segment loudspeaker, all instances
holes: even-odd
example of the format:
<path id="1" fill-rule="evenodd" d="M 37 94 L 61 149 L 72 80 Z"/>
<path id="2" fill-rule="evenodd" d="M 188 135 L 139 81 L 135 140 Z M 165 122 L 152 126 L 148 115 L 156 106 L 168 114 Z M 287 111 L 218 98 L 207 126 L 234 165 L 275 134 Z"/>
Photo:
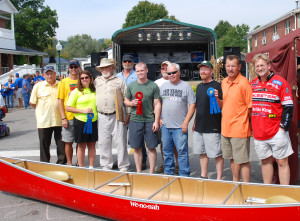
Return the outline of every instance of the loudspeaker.
<path id="1" fill-rule="evenodd" d="M 99 76 L 101 76 L 101 73 L 97 71 L 95 67 L 92 67 L 88 66 L 83 69 L 89 71 L 92 75 L 94 79 Z"/>
<path id="2" fill-rule="evenodd" d="M 100 60 L 103 58 L 108 58 L 108 52 L 93 52 L 95 53 L 91 53 L 91 66 L 94 67 L 99 66 L 100 64 Z"/>

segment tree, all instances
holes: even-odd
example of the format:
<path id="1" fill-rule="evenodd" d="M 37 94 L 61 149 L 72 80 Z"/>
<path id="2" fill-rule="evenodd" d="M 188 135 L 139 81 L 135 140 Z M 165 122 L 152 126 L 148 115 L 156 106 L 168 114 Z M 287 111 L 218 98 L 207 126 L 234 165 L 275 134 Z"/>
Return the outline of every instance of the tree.
<path id="1" fill-rule="evenodd" d="M 13 0 L 11 1 L 19 12 L 15 16 L 14 22 L 15 24 L 15 32 L 16 44 L 20 46 L 26 47 L 37 50 L 43 51 L 48 47 L 56 33 L 55 29 L 58 28 L 58 19 L 57 15 L 56 10 L 51 10 L 49 6 L 44 6 L 44 0 Z"/>
<path id="2" fill-rule="evenodd" d="M 104 39 L 99 39 L 99 43 L 100 41 L 101 47 L 100 45 L 101 50 L 104 50 L 110 47 L 111 47 L 112 43 L 111 39 L 107 38 L 106 39 L 102 38 Z"/>
<path id="3" fill-rule="evenodd" d="M 95 39 L 92 39 L 91 35 L 83 34 L 82 35 L 78 35 L 72 36 L 68 38 L 68 43 L 65 48 L 62 49 L 62 53 L 67 54 L 71 57 L 69 58 L 80 57 L 85 57 L 88 55 L 89 55 L 94 52 L 98 52 L 101 51 L 101 45 L 99 41 Z"/>
<path id="4" fill-rule="evenodd" d="M 247 50 L 247 35 L 250 29 L 248 25 L 244 24 L 240 25 L 232 26 L 227 22 L 220 21 L 218 25 L 215 27 L 215 31 L 219 32 L 219 36 L 217 33 L 217 51 L 218 55 L 217 56 L 219 57 L 223 55 L 223 47 L 240 47 L 241 52 L 246 52 Z"/>
<path id="5" fill-rule="evenodd" d="M 147 1 L 141 1 L 128 12 L 126 17 L 125 22 L 121 28 L 125 28 L 133 26 L 140 24 L 145 23 L 164 18 L 167 19 L 177 20 L 174 16 L 170 16 L 169 17 L 168 12 L 163 4 L 158 4 L 152 3 L 146 0 Z"/>
<path id="6" fill-rule="evenodd" d="M 226 34 L 229 30 L 230 29 L 232 28 L 232 25 L 227 21 L 220 20 L 219 22 L 214 29 L 215 34 L 216 32 L 217 38 L 217 39 L 221 39 L 222 37 L 226 35 Z"/>

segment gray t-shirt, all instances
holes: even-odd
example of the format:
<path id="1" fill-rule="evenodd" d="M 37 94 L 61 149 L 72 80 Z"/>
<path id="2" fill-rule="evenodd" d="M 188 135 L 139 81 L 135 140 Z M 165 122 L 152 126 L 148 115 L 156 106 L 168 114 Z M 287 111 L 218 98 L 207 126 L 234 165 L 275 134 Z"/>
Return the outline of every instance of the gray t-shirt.
<path id="1" fill-rule="evenodd" d="M 178 84 L 171 84 L 169 80 L 160 87 L 160 95 L 162 103 L 162 117 L 164 126 L 168 128 L 181 128 L 181 125 L 185 118 L 188 111 L 188 105 L 193 104 L 196 102 L 195 94 L 191 86 L 187 83 L 181 80 Z"/>

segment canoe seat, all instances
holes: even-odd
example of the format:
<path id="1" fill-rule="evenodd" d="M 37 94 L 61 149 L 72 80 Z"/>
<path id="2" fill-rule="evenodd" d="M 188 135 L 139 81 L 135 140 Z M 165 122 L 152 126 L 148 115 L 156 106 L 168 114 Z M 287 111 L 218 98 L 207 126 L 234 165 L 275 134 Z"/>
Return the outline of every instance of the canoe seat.
<path id="1" fill-rule="evenodd" d="M 70 176 L 67 172 L 63 171 L 44 171 L 39 173 L 40 174 L 47 177 L 57 180 L 62 181 L 66 181 L 72 178 Z"/>
<path id="2" fill-rule="evenodd" d="M 281 195 L 275 195 L 277 196 L 273 196 L 266 199 L 266 204 L 275 204 L 290 203 L 295 203 L 299 202 L 294 199 L 290 197 Z"/>

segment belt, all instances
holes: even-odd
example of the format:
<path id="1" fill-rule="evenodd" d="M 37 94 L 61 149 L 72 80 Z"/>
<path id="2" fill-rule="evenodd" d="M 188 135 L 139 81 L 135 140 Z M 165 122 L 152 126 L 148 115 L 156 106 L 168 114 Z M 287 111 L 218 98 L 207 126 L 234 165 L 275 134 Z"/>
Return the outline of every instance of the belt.
<path id="1" fill-rule="evenodd" d="M 104 113 L 100 112 L 100 114 L 107 115 L 111 115 L 117 113 L 115 111 L 111 113 Z"/>

